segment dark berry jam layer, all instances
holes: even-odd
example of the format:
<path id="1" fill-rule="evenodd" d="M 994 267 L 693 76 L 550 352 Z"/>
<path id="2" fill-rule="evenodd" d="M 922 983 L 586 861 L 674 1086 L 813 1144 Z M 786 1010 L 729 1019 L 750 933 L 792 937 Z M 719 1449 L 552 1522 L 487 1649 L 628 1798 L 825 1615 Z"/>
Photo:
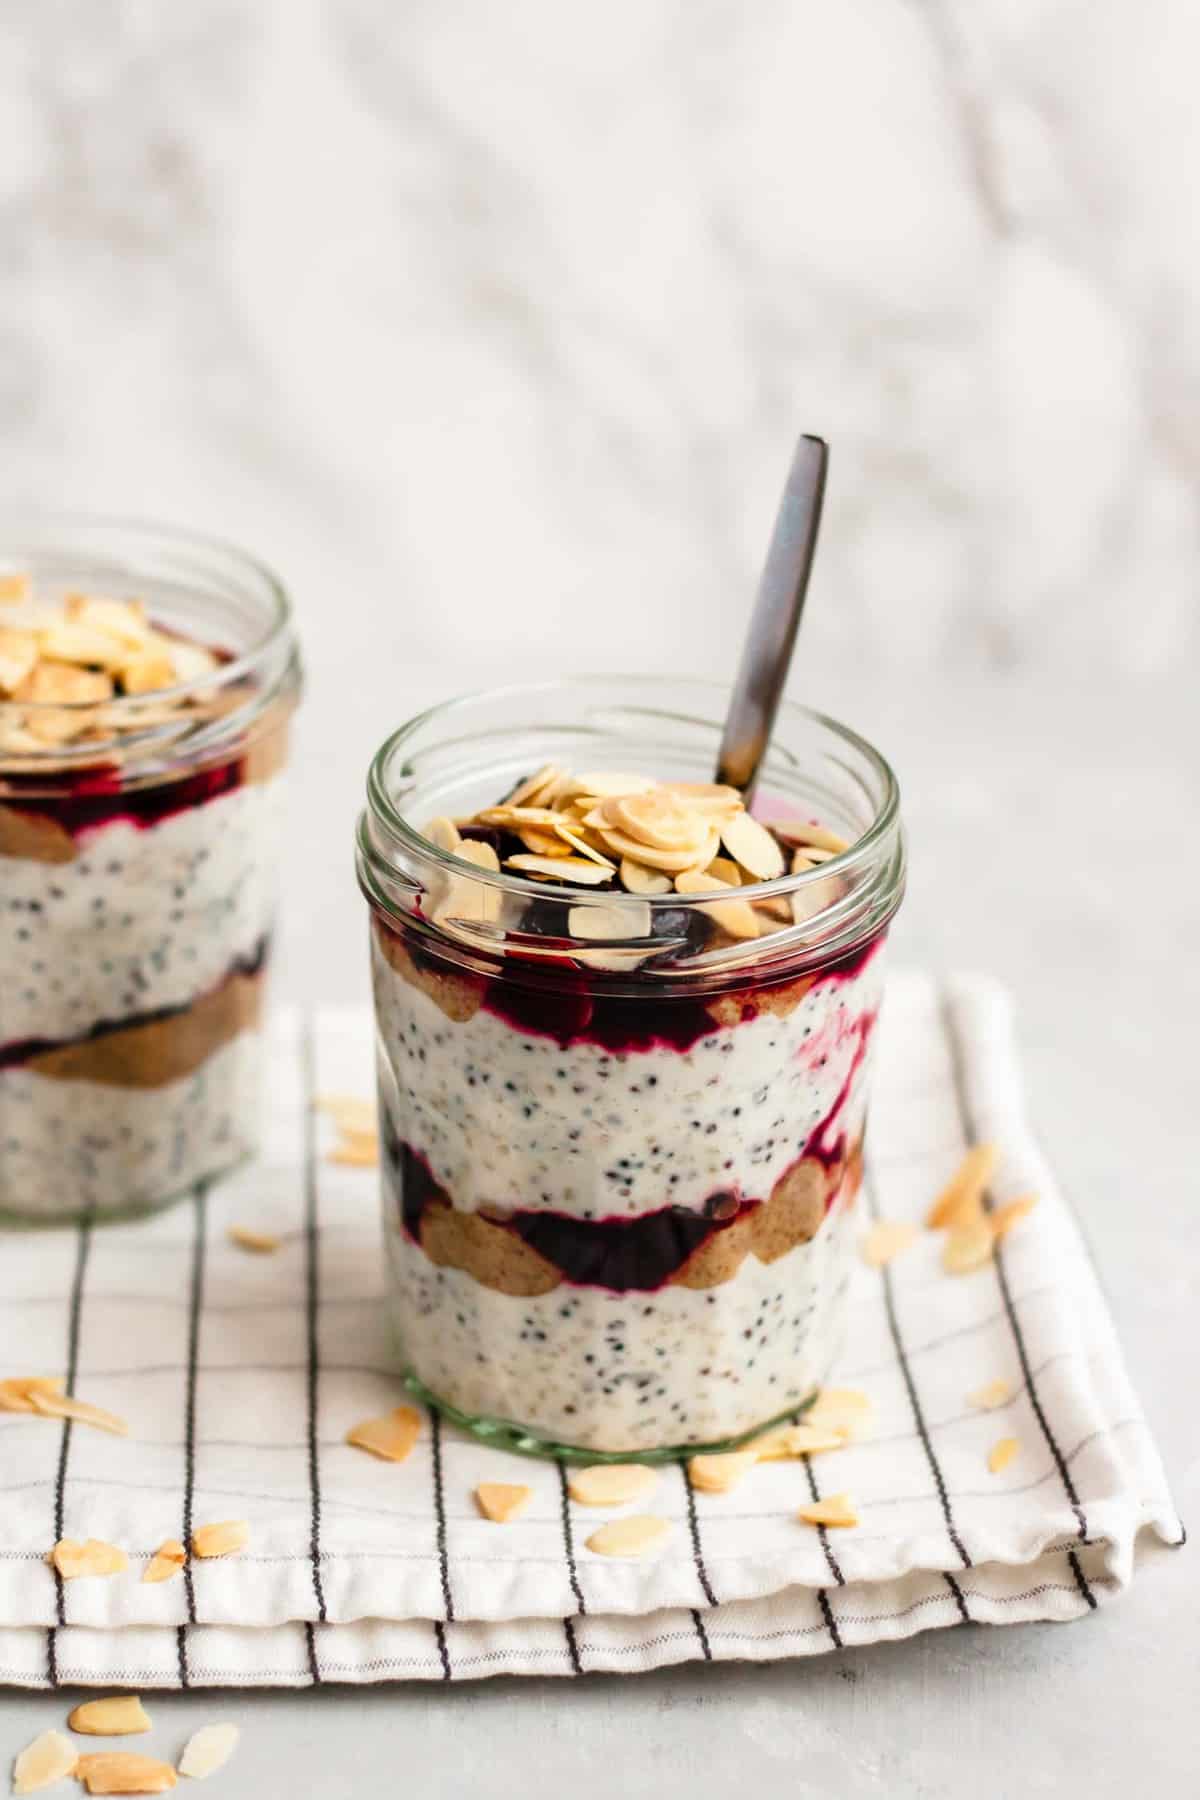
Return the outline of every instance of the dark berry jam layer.
<path id="1" fill-rule="evenodd" d="M 89 1079 L 124 1086 L 157 1086 L 190 1072 L 240 1029 L 257 1020 L 259 991 L 269 955 L 270 941 L 264 935 L 249 956 L 235 958 L 218 984 L 185 1004 L 155 1009 L 96 1025 L 74 1040 L 22 1039 L 0 1046 L 0 1071 L 25 1067 L 41 1075 L 62 1079 Z"/>
<path id="2" fill-rule="evenodd" d="M 835 1158 L 800 1157 L 780 1176 L 767 1200 L 746 1200 L 733 1190 L 714 1193 L 699 1212 L 668 1206 L 642 1216 L 588 1220 L 550 1211 L 514 1211 L 502 1217 L 456 1212 L 422 1156 L 398 1138 L 387 1118 L 382 1136 L 385 1178 L 395 1200 L 403 1233 L 439 1264 L 463 1269 L 484 1285 L 515 1295 L 547 1292 L 561 1282 L 617 1292 L 652 1292 L 670 1283 L 708 1289 L 731 1278 L 751 1251 L 763 1262 L 771 1262 L 814 1235 L 848 1175 L 853 1190 L 861 1160 L 858 1148 L 845 1146 Z"/>

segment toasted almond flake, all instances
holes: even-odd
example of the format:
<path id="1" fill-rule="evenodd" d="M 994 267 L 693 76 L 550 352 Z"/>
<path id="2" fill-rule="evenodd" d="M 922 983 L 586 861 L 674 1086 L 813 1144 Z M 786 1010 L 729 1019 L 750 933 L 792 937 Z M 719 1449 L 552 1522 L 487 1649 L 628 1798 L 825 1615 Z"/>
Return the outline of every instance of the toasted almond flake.
<path id="1" fill-rule="evenodd" d="M 744 803 L 741 795 L 735 788 L 722 784 L 683 782 L 665 782 L 660 785 L 663 791 L 680 797 L 693 809 L 713 815 L 719 815 L 740 810 Z"/>
<path id="2" fill-rule="evenodd" d="M 647 1553 L 663 1542 L 672 1530 L 668 1520 L 648 1515 L 634 1515 L 608 1522 L 592 1533 L 586 1540 L 586 1546 L 595 1553 L 607 1556 L 640 1556 Z"/>
<path id="3" fill-rule="evenodd" d="M 379 1161 L 379 1143 L 376 1134 L 352 1133 L 345 1135 L 327 1154 L 327 1161 L 334 1165 L 359 1168 L 376 1167 Z"/>
<path id="4" fill-rule="evenodd" d="M 129 1425 L 123 1418 L 101 1407 L 52 1391 L 34 1389 L 29 1392 L 35 1411 L 44 1415 L 57 1418 L 69 1418 L 78 1423 L 90 1425 L 115 1435 L 125 1436 L 129 1435 Z"/>
<path id="5" fill-rule="evenodd" d="M 529 853 L 555 861 L 568 858 L 571 854 L 570 846 L 557 834 L 544 828 L 525 826 L 520 828 L 518 835 Z"/>
<path id="6" fill-rule="evenodd" d="M 126 1694 L 87 1701 L 76 1707 L 69 1715 L 67 1723 L 70 1729 L 78 1733 L 88 1735 L 113 1736 L 138 1734 L 151 1730 L 151 1721 L 137 1695 Z"/>
<path id="7" fill-rule="evenodd" d="M 997 1441 L 988 1454 L 987 1465 L 990 1472 L 998 1474 L 1010 1465 L 1020 1452 L 1020 1443 L 1016 1437 L 1006 1437 Z"/>
<path id="8" fill-rule="evenodd" d="M 504 1523 L 516 1517 L 525 1510 L 533 1496 L 533 1489 L 527 1485 L 483 1482 L 475 1487 L 475 1497 L 480 1511 L 485 1518 L 494 1522 Z"/>
<path id="9" fill-rule="evenodd" d="M 346 1442 L 369 1452 L 382 1460 L 399 1463 L 409 1456 L 419 1436 L 421 1418 L 416 1409 L 402 1404 L 387 1415 L 362 1421 L 347 1432 Z"/>
<path id="10" fill-rule="evenodd" d="M 616 866 L 612 861 L 590 845 L 574 831 L 560 823 L 556 828 L 557 833 L 563 841 L 580 853 L 585 859 L 591 860 L 602 866 L 609 873 L 615 872 Z"/>
<path id="11" fill-rule="evenodd" d="M 50 661 L 73 665 L 92 666 L 115 671 L 120 669 L 129 659 L 129 647 L 113 634 L 85 625 L 65 622 L 54 626 L 42 633 L 40 639 L 40 655 Z"/>
<path id="12" fill-rule="evenodd" d="M 283 1240 L 280 1236 L 240 1225 L 234 1224 L 229 1227 L 228 1232 L 229 1239 L 238 1246 L 249 1251 L 265 1254 L 276 1251 L 282 1246 Z"/>
<path id="13" fill-rule="evenodd" d="M 1037 1196 L 1031 1193 L 1018 1197 L 996 1208 L 988 1217 L 994 1240 L 1001 1240 L 1022 1219 L 1032 1212 L 1037 1204 Z"/>
<path id="14" fill-rule="evenodd" d="M 457 827 L 451 818 L 440 815 L 429 820 L 422 829 L 422 836 L 436 847 L 446 852 L 457 854 L 463 841 Z"/>
<path id="15" fill-rule="evenodd" d="M 0 604 L 24 604 L 30 600 L 32 593 L 32 584 L 30 576 L 24 572 L 9 572 L 0 575 Z"/>
<path id="16" fill-rule="evenodd" d="M 796 925 L 804 925 L 833 905 L 843 894 L 843 886 L 838 878 L 830 877 L 806 883 L 790 895 L 792 920 Z"/>
<path id="17" fill-rule="evenodd" d="M 35 1392 L 50 1395 L 61 1394 L 64 1384 L 62 1377 L 15 1377 L 0 1380 L 0 1411 L 27 1413 L 32 1413 L 36 1410 L 31 1396 Z"/>
<path id="18" fill-rule="evenodd" d="M 568 911 L 567 922 L 569 936 L 592 941 L 604 941 L 647 938 L 651 930 L 650 907 L 645 900 L 631 899 L 611 904 L 588 904 L 571 907 Z"/>
<path id="19" fill-rule="evenodd" d="M 159 1547 L 150 1561 L 142 1577 L 142 1583 L 156 1584 L 170 1579 L 181 1572 L 186 1562 L 186 1552 L 182 1543 L 175 1539 L 166 1539 Z"/>
<path id="20" fill-rule="evenodd" d="M 929 1208 L 925 1222 L 930 1229 L 942 1229 L 981 1215 L 982 1199 L 995 1171 L 999 1158 L 998 1146 L 992 1141 L 972 1146 L 956 1171 Z"/>
<path id="21" fill-rule="evenodd" d="M 124 1550 L 119 1547 L 90 1537 L 84 1542 L 66 1539 L 58 1540 L 51 1553 L 51 1560 L 64 1581 L 88 1577 L 108 1577 L 124 1571 L 128 1568 L 128 1558 Z"/>
<path id="22" fill-rule="evenodd" d="M 920 1228 L 915 1222 L 907 1221 L 880 1220 L 871 1227 L 863 1241 L 862 1256 L 871 1267 L 882 1268 L 912 1244 L 919 1235 Z"/>
<path id="23" fill-rule="evenodd" d="M 611 1506 L 624 1504 L 648 1495 L 658 1484 L 658 1475 L 654 1469 L 636 1463 L 595 1465 L 573 1471 L 568 1480 L 568 1487 L 571 1497 L 581 1504 L 592 1506 Z"/>
<path id="24" fill-rule="evenodd" d="M 545 827 L 549 832 L 561 822 L 563 816 L 557 810 L 541 806 L 521 806 L 504 803 L 493 807 L 482 809 L 476 816 L 477 823 L 502 827 Z"/>
<path id="25" fill-rule="evenodd" d="M 816 1526 L 837 1527 L 853 1527 L 858 1525 L 859 1519 L 849 1495 L 845 1493 L 838 1493 L 824 1498 L 801 1508 L 797 1516 L 802 1521 Z"/>
<path id="26" fill-rule="evenodd" d="M 157 636 L 149 628 L 143 603 L 75 592 L 64 595 L 63 606 L 66 619 L 72 624 L 95 628 L 117 639 L 136 651 L 149 639 Z"/>
<path id="27" fill-rule="evenodd" d="M 47 1730 L 37 1737 L 19 1753 L 15 1760 L 13 1771 L 13 1794 L 18 1796 L 30 1794 L 48 1787 L 75 1772 L 78 1758 L 76 1748 L 64 1734 L 55 1730 Z"/>
<path id="28" fill-rule="evenodd" d="M 753 1448 L 746 1450 L 695 1456 L 689 1461 L 689 1472 L 692 1485 L 699 1491 L 711 1493 L 727 1493 L 755 1466 L 759 1459 Z"/>
<path id="29" fill-rule="evenodd" d="M 153 1794 L 170 1790 L 177 1785 L 176 1772 L 170 1764 L 132 1752 L 98 1752 L 79 1755 L 74 1772 L 90 1794 Z"/>
<path id="30" fill-rule="evenodd" d="M 654 790 L 606 801 L 601 809 L 605 824 L 654 849 L 669 852 L 686 851 L 694 854 L 710 834 L 710 828 L 704 817 L 686 805 L 679 797 Z"/>
<path id="31" fill-rule="evenodd" d="M 610 879 L 610 870 L 588 859 L 570 857 L 569 851 L 566 856 L 558 858 L 519 854 L 508 858 L 505 865 L 522 873 L 550 876 L 573 885 L 601 885 Z"/>
<path id="32" fill-rule="evenodd" d="M 752 906 L 743 900 L 713 901 L 703 908 L 729 936 L 739 939 L 754 939 L 760 935 L 760 922 Z M 689 871 L 677 875 L 675 885 L 678 892 L 687 895 L 703 895 L 721 889 L 725 886 L 707 873 Z"/>
<path id="33" fill-rule="evenodd" d="M 784 1460 L 841 1449 L 846 1445 L 847 1437 L 843 1432 L 832 1429 L 823 1429 L 806 1423 L 777 1428 L 752 1441 L 746 1448 L 754 1451 L 757 1461 Z"/>
<path id="34" fill-rule="evenodd" d="M 784 874 L 784 858 L 778 843 L 768 830 L 748 813 L 743 811 L 734 814 L 721 823 L 721 839 L 735 861 L 750 872 L 757 881 L 772 880 Z"/>
<path id="35" fill-rule="evenodd" d="M 203 1559 L 223 1557 L 243 1549 L 249 1541 L 250 1529 L 248 1522 L 243 1520 L 227 1520 L 204 1524 L 196 1528 L 192 1534 L 191 1549 L 194 1556 Z"/>
<path id="36" fill-rule="evenodd" d="M 119 666 L 119 677 L 124 694 L 134 695 L 158 692 L 176 684 L 176 671 L 172 658 L 160 652 L 152 651 L 125 661 Z"/>
<path id="37" fill-rule="evenodd" d="M 315 1102 L 317 1109 L 331 1117 L 339 1128 L 350 1133 L 368 1133 L 377 1130 L 377 1110 L 375 1101 L 356 1096 L 333 1094 L 319 1097 Z"/>
<path id="38" fill-rule="evenodd" d="M 38 657 L 38 639 L 33 632 L 17 629 L 0 628 L 0 693 L 13 694 L 32 672 Z"/>
<path id="39" fill-rule="evenodd" d="M 111 699 L 113 694 L 113 684 L 108 674 L 52 660 L 42 660 L 21 684 L 17 698 L 40 706 L 67 707 L 88 706 Z"/>
<path id="40" fill-rule="evenodd" d="M 708 866 L 704 873 L 724 885 L 734 888 L 742 886 L 742 872 L 738 864 L 726 857 L 718 856 Z"/>
<path id="41" fill-rule="evenodd" d="M 532 775 L 517 785 L 508 798 L 506 804 L 513 805 L 525 804 L 561 778 L 563 772 L 553 764 L 545 764 Z"/>
<path id="42" fill-rule="evenodd" d="M 977 1218 L 954 1225 L 948 1234 L 942 1256 L 942 1265 L 945 1271 L 952 1274 L 965 1274 L 980 1268 L 992 1259 L 995 1241 L 987 1218 Z"/>
<path id="43" fill-rule="evenodd" d="M 790 843 L 811 846 L 829 851 L 836 855 L 850 848 L 849 842 L 830 830 L 819 825 L 797 820 L 772 821 L 772 829 L 781 838 Z"/>
<path id="44" fill-rule="evenodd" d="M 1014 1391 L 1012 1383 L 1006 1379 L 998 1377 L 967 1395 L 968 1405 L 983 1410 L 991 1410 L 1005 1405 L 1012 1396 Z"/>
<path id="45" fill-rule="evenodd" d="M 590 796 L 600 798 L 620 797 L 648 792 L 658 787 L 653 779 L 642 775 L 619 771 L 590 771 L 580 773 L 577 778 L 580 790 Z"/>
<path id="46" fill-rule="evenodd" d="M 228 1761 L 236 1747 L 240 1736 L 239 1728 L 232 1723 L 222 1722 L 201 1727 L 189 1738 L 179 1762 L 179 1773 L 191 1779 L 204 1779 L 212 1775 Z"/>
<path id="47" fill-rule="evenodd" d="M 643 865 L 625 856 L 620 863 L 619 875 L 621 882 L 628 891 L 638 895 L 660 895 L 671 891 L 673 884 L 669 875 Z"/>
<path id="48" fill-rule="evenodd" d="M 220 666 L 219 659 L 205 646 L 170 638 L 160 638 L 159 634 L 149 633 L 147 641 L 166 651 L 174 667 L 174 678 L 177 683 L 189 683 L 213 674 Z"/>
<path id="49" fill-rule="evenodd" d="M 500 867 L 499 858 L 493 846 L 487 841 L 464 839 L 456 850 L 457 856 L 483 870 L 498 874 Z"/>
<path id="50" fill-rule="evenodd" d="M 645 866 L 673 874 L 708 866 L 719 847 L 719 834 L 711 830 L 698 849 L 661 850 L 639 841 L 618 829 L 605 826 L 600 829 L 600 834 L 607 847 L 620 858 L 628 857 Z"/>

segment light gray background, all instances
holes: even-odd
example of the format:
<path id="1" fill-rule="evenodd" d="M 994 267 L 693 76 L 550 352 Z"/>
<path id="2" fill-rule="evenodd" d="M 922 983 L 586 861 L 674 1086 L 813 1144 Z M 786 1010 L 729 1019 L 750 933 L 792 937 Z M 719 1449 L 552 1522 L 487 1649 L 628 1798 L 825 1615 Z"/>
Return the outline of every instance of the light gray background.
<path id="1" fill-rule="evenodd" d="M 1196 551 L 1200 465 L 1200 114 L 1194 102 L 1200 16 L 1188 0 L 758 0 L 620 0 L 602 9 L 556 0 L 187 0 L 0 0 L 0 410 L 5 497 L 146 514 L 241 538 L 281 568 L 295 595 L 311 676 L 297 754 L 279 991 L 312 1002 L 365 997 L 364 923 L 350 868 L 349 835 L 369 752 L 407 712 L 477 681 L 577 667 L 719 671 L 730 664 L 794 432 L 819 429 L 835 446 L 830 509 L 793 691 L 849 718 L 890 752 L 905 786 L 914 868 L 897 951 L 940 966 L 988 966 L 1017 990 L 1035 1117 L 1089 1231 L 1186 1519 L 1200 1495 L 1200 1437 L 1194 1380 L 1198 803 Z M 151 1700 L 164 1749 L 215 1716 L 242 1722 L 245 1743 L 213 1795 L 527 1794 L 550 1781 L 591 1796 L 726 1794 L 734 1784 L 805 1795 L 928 1796 L 1195 1791 L 1197 1557 L 1188 1550 L 1099 1617 L 1070 1627 L 956 1632 L 804 1664 L 559 1684 Z M 0 1753 L 63 1717 L 59 1701 L 0 1693 Z"/>

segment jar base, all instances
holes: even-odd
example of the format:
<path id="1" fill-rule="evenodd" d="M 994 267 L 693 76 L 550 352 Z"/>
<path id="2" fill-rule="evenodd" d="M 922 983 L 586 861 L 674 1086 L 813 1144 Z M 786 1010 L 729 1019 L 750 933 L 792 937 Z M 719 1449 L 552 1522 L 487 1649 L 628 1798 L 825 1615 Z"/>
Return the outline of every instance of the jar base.
<path id="1" fill-rule="evenodd" d="M 467 1414 L 430 1391 L 413 1372 L 403 1374 L 404 1385 L 416 1399 L 489 1446 L 511 1453 L 561 1462 L 607 1464 L 634 1462 L 648 1464 L 683 1462 L 695 1456 L 736 1450 L 774 1427 L 797 1421 L 814 1403 L 818 1392 L 817 1387 L 803 1400 L 733 1436 L 714 1441 L 642 1449 L 636 1448 L 609 1451 L 557 1442 L 528 1430 L 517 1422 Z"/>

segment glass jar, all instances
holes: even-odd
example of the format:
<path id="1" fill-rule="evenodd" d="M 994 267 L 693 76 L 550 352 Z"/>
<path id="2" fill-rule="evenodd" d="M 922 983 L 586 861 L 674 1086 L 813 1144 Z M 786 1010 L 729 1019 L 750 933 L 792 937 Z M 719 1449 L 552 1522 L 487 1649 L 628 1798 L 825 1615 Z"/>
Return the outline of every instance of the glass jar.
<path id="1" fill-rule="evenodd" d="M 142 601 L 149 624 L 170 637 L 183 680 L 173 687 L 84 706 L 21 701 L 0 686 L 0 1214 L 40 1222 L 125 1215 L 159 1207 L 241 1161 L 256 1146 L 260 1017 L 275 901 L 282 779 L 301 676 L 289 602 L 277 579 L 252 558 L 222 543 L 138 524 L 46 516 L 0 524 L 0 630 L 40 625 L 73 594 Z"/>
<path id="2" fill-rule="evenodd" d="M 827 1372 L 838 1346 L 851 1257 L 872 1035 L 880 999 L 885 933 L 902 895 L 905 861 L 896 781 L 882 756 L 844 726 L 793 704 L 782 708 L 753 809 L 759 818 L 817 820 L 853 843 L 819 868 L 739 890 L 773 923 L 755 942 L 725 939 L 702 898 L 671 893 L 646 899 L 489 873 L 440 849 L 419 833 L 431 816 L 472 817 L 538 768 L 636 770 L 660 780 L 711 780 L 728 695 L 719 685 L 642 676 L 569 680 L 469 697 L 426 712 L 390 737 L 373 761 L 357 843 L 359 881 L 370 904 L 390 1310 L 410 1387 L 462 1424 L 505 1447 L 556 1454 L 663 1456 L 732 1444 L 805 1405 Z M 606 908 L 601 949 L 586 909 Z M 612 936 L 613 908 L 629 920 Z"/>

